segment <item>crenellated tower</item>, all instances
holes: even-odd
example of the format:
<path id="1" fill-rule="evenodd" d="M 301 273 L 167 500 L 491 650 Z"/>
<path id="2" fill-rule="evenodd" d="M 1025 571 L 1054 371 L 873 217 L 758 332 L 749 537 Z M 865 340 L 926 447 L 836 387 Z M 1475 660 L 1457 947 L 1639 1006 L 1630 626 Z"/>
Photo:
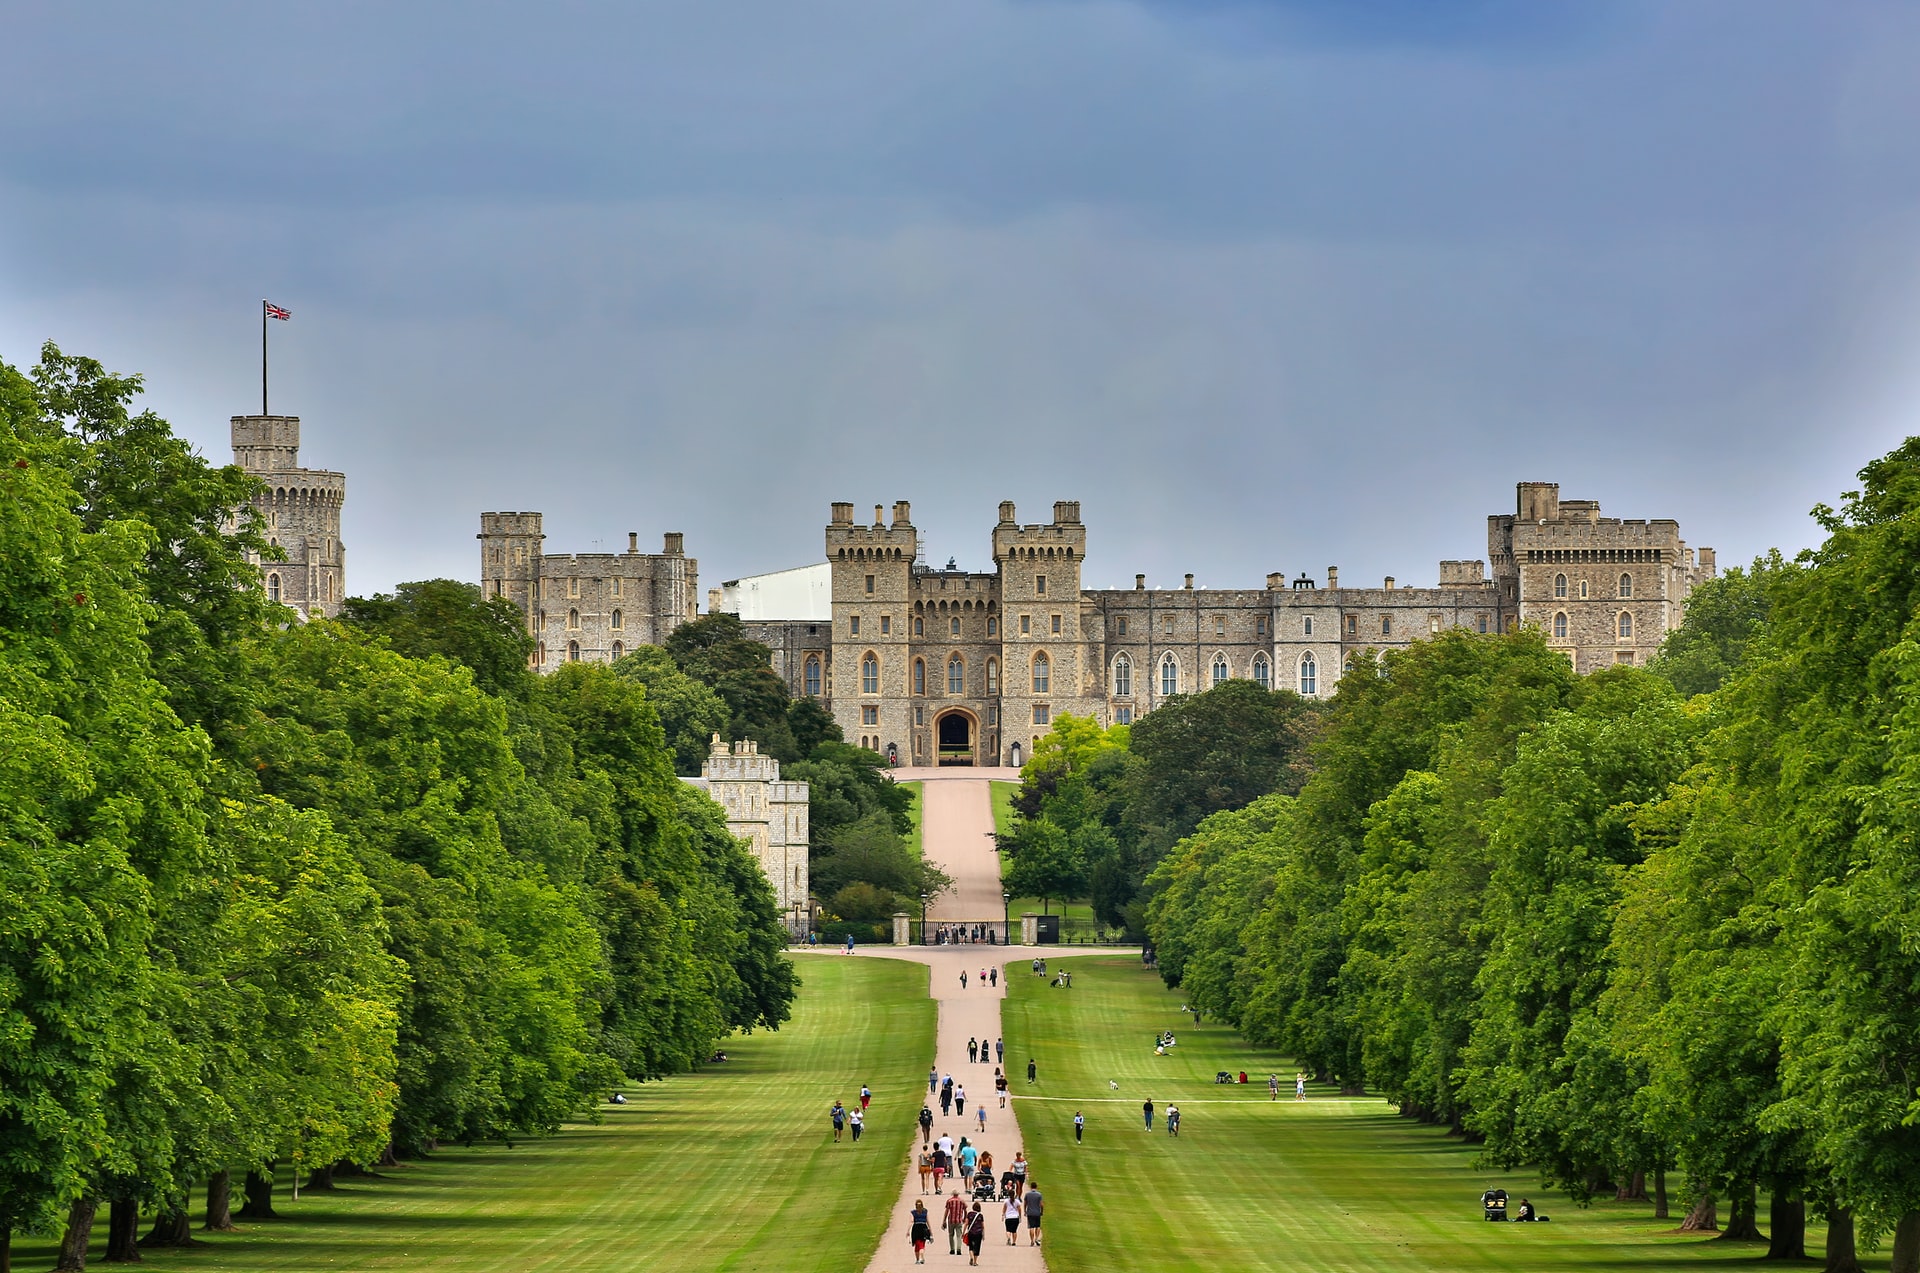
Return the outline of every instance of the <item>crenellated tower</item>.
<path id="1" fill-rule="evenodd" d="M 834 502 L 825 535 L 825 547 L 832 574 L 833 645 L 835 650 L 830 691 L 834 715 L 848 741 L 903 759 L 909 755 L 911 712 L 908 705 L 912 592 L 919 545 L 907 501 L 897 501 L 889 525 L 883 505 L 875 505 L 871 526 L 856 524 L 851 502 Z"/>
<path id="2" fill-rule="evenodd" d="M 310 617 L 334 617 L 346 595 L 344 546 L 339 535 L 346 480 L 341 472 L 306 469 L 299 465 L 300 419 L 295 416 L 256 415 L 230 417 L 234 464 L 264 482 L 264 488 L 252 501 L 268 541 L 279 550 L 279 558 L 258 561 L 268 597 Z"/>
<path id="3" fill-rule="evenodd" d="M 1003 501 L 992 538 L 994 562 L 998 571 L 1004 670 L 1001 702 L 1004 763 L 1019 764 L 1030 758 L 1033 746 L 1061 712 L 1085 714 L 1096 707 L 1085 678 L 1090 661 L 1083 629 L 1081 571 L 1086 551 L 1086 534 L 1078 501 L 1056 501 L 1049 524 L 1020 525 L 1013 502 Z"/>

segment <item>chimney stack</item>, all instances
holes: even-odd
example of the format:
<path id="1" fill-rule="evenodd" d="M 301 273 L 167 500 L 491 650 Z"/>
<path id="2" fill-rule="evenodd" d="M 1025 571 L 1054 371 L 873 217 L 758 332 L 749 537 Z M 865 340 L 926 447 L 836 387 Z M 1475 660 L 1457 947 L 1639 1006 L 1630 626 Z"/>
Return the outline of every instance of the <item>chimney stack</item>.
<path id="1" fill-rule="evenodd" d="M 1194 576 L 1191 572 L 1184 575 L 1184 588 L 1191 591 L 1194 587 Z"/>
<path id="2" fill-rule="evenodd" d="M 1285 586 L 1286 580 L 1284 572 L 1271 572 L 1266 575 L 1266 589 L 1271 590 L 1282 590 Z"/>
<path id="3" fill-rule="evenodd" d="M 831 521 L 833 525 L 852 525 L 853 519 L 853 506 L 851 502 L 834 501 L 831 505 Z"/>
<path id="4" fill-rule="evenodd" d="M 1011 525 L 1016 523 L 1016 504 L 1011 500 L 999 502 L 999 524 L 1004 525 Z"/>
<path id="5" fill-rule="evenodd" d="M 629 531 L 629 543 L 628 554 L 637 554 L 637 532 Z"/>
<path id="6" fill-rule="evenodd" d="M 893 527 L 898 528 L 911 526 L 910 515 L 910 505 L 908 501 L 902 500 L 895 502 L 893 516 Z"/>
<path id="7" fill-rule="evenodd" d="M 1137 573 L 1135 577 L 1135 590 L 1144 590 L 1146 586 L 1146 576 L 1142 573 Z"/>
<path id="8" fill-rule="evenodd" d="M 874 509 L 873 528 L 878 529 L 884 528 L 884 506 L 880 504 L 875 504 Z"/>
<path id="9" fill-rule="evenodd" d="M 664 551 L 666 555 L 675 556 L 684 555 L 684 535 L 680 532 L 667 532 L 664 536 Z"/>
<path id="10" fill-rule="evenodd" d="M 1395 578 L 1392 576 L 1386 576 L 1384 586 L 1385 590 L 1391 592 L 1395 586 Z"/>
<path id="11" fill-rule="evenodd" d="M 1077 524 L 1080 520 L 1079 501 L 1056 501 L 1054 505 L 1053 524 Z"/>
<path id="12" fill-rule="evenodd" d="M 1339 588 L 1337 566 L 1330 565 L 1327 569 L 1327 587 L 1331 590 Z"/>

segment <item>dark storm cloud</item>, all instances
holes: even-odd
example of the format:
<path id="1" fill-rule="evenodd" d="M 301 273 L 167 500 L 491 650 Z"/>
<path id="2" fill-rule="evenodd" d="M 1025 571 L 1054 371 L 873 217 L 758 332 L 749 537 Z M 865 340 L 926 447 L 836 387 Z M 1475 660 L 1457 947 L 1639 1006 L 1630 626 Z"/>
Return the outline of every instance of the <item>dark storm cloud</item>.
<path id="1" fill-rule="evenodd" d="M 542 507 L 558 549 L 683 528 L 710 581 L 815 558 L 827 501 L 912 499 L 932 556 L 982 565 L 994 503 L 1010 496 L 1034 519 L 1056 498 L 1080 498 L 1092 529 L 1090 581 L 1196 574 L 1219 587 L 1338 562 L 1355 578 L 1430 579 L 1435 558 L 1481 553 L 1484 514 L 1507 508 L 1514 480 L 1549 478 L 1623 516 L 1672 516 L 1728 558 L 1809 539 L 1805 510 L 1913 426 L 1920 206 L 1920 25 L 1905 6 L 1440 4 L 1170 0 L 949 5 L 845 1 L 811 5 L 43 6 L 14 17 L 10 74 L 0 78 L 0 356 L 24 361 L 43 336 L 149 375 L 155 406 L 219 455 L 228 413 L 257 409 L 257 298 L 295 308 L 276 336 L 276 407 L 306 417 L 308 461 L 349 471 L 353 586 L 473 571 L 472 533 L 481 508 Z"/>

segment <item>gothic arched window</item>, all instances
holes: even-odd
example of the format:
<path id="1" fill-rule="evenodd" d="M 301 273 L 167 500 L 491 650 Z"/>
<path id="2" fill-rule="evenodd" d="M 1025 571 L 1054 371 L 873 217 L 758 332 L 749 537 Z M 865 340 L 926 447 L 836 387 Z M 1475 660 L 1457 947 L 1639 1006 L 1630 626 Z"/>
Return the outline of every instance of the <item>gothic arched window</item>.
<path id="1" fill-rule="evenodd" d="M 1116 657 L 1113 667 L 1113 676 L 1114 694 L 1119 697 L 1128 697 L 1132 695 L 1132 679 L 1131 659 L 1123 653 Z"/>
<path id="2" fill-rule="evenodd" d="M 988 695 L 997 695 L 1000 689 L 999 682 L 998 660 L 990 658 L 986 666 L 986 691 Z"/>
<path id="3" fill-rule="evenodd" d="M 1556 574 L 1553 586 L 1553 594 L 1556 599 L 1564 599 L 1568 596 L 1567 577 L 1563 574 Z"/>
<path id="4" fill-rule="evenodd" d="M 281 576 L 277 573 L 270 573 L 267 579 L 267 589 L 270 600 L 278 604 L 282 599 Z"/>
<path id="5" fill-rule="evenodd" d="M 1032 691 L 1037 694 L 1050 693 L 1050 660 L 1044 651 L 1034 657 L 1032 668 Z"/>
<path id="6" fill-rule="evenodd" d="M 965 667 L 963 659 L 956 653 L 950 657 L 947 667 L 948 693 L 954 695 L 964 694 L 965 684 Z"/>
<path id="7" fill-rule="evenodd" d="M 1622 573 L 1619 579 L 1618 588 L 1618 596 L 1623 599 L 1630 599 L 1633 595 L 1633 585 L 1631 573 Z"/>
<path id="8" fill-rule="evenodd" d="M 1309 653 L 1302 656 L 1300 661 L 1298 675 L 1299 693 L 1304 696 L 1315 696 L 1317 686 L 1317 665 L 1313 655 Z"/>
<path id="9" fill-rule="evenodd" d="M 1553 634 L 1556 639 L 1565 640 L 1568 634 L 1568 619 L 1565 612 L 1556 612 L 1553 621 Z"/>
<path id="10" fill-rule="evenodd" d="M 568 645 L 568 661 L 580 661 L 580 647 L 578 641 L 570 641 Z"/>
<path id="11" fill-rule="evenodd" d="M 615 640 L 612 644 L 612 656 L 614 660 L 618 660 L 624 656 L 625 650 L 623 642 Z"/>
<path id="12" fill-rule="evenodd" d="M 1179 693 L 1179 666 L 1175 657 L 1170 653 L 1163 658 L 1160 669 L 1161 696 L 1171 696 Z"/>
<path id="13" fill-rule="evenodd" d="M 1263 653 L 1253 658 L 1252 671 L 1253 680 L 1263 689 L 1271 689 L 1271 672 L 1269 662 Z"/>
<path id="14" fill-rule="evenodd" d="M 1212 685 L 1217 686 L 1223 684 L 1231 677 L 1228 662 L 1224 654 L 1216 654 L 1211 666 L 1212 676 Z"/>
<path id="15" fill-rule="evenodd" d="M 868 653 L 863 657 L 861 674 L 862 682 L 862 692 L 872 694 L 879 692 L 879 664 L 876 656 L 872 653 Z"/>
<path id="16" fill-rule="evenodd" d="M 619 631 L 623 630 L 623 612 L 619 609 L 615 609 L 611 612 L 610 619 L 610 626 L 612 630 Z"/>
<path id="17" fill-rule="evenodd" d="M 912 692 L 917 695 L 922 695 L 926 693 L 925 680 L 925 665 L 923 660 L 917 658 L 913 661 L 912 670 Z"/>
<path id="18" fill-rule="evenodd" d="M 1621 611 L 1618 616 L 1617 625 L 1618 636 L 1622 639 L 1631 639 L 1633 635 L 1633 618 L 1631 612 Z"/>
<path id="19" fill-rule="evenodd" d="M 805 693 L 809 696 L 818 696 L 821 692 L 822 677 L 820 660 L 816 657 L 809 657 L 805 662 L 804 679 Z"/>

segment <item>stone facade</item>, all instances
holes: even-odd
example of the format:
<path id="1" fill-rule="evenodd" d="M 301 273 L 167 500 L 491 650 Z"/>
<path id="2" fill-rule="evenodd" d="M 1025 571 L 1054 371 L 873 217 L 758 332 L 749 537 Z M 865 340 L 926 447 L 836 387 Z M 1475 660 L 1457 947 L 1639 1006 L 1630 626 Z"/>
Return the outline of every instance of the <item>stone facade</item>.
<path id="1" fill-rule="evenodd" d="M 808 914 L 809 785 L 805 782 L 781 780 L 778 760 L 758 752 L 756 743 L 748 739 L 730 745 L 715 734 L 700 778 L 682 780 L 704 790 L 725 810 L 729 833 L 748 842 L 776 894 L 778 907 L 795 935 L 805 933 Z"/>
<path id="2" fill-rule="evenodd" d="M 258 560 L 268 598 L 290 606 L 306 617 L 334 617 L 346 595 L 344 546 L 340 537 L 341 508 L 344 502 L 345 480 L 343 473 L 303 468 L 299 464 L 300 420 L 297 416 L 254 415 L 230 417 L 234 464 L 265 482 L 265 488 L 252 502 L 269 541 L 280 549 L 281 560 Z"/>
<path id="3" fill-rule="evenodd" d="M 666 533 L 661 554 L 641 554 L 633 532 L 626 553 L 546 555 L 540 512 L 489 512 L 481 514 L 481 585 L 485 596 L 509 598 L 520 608 L 537 643 L 531 665 L 546 672 L 567 661 L 612 662 L 636 646 L 661 644 L 674 629 L 695 616 L 698 593 L 698 561 L 685 555 L 681 533 Z"/>
<path id="4" fill-rule="evenodd" d="M 1484 560 L 1443 560 L 1435 586 L 1342 587 L 1336 566 L 1319 579 L 1270 574 L 1261 589 L 1197 589 L 1190 574 L 1180 588 L 1150 589 L 1141 575 L 1131 589 L 1085 590 L 1080 579 L 1088 538 L 1075 501 L 1057 502 L 1049 523 L 1021 525 L 1008 501 L 992 531 L 993 572 L 977 573 L 924 566 L 908 502 L 875 507 L 871 524 L 856 524 L 851 503 L 834 503 L 824 542 L 832 577 L 832 622 L 766 617 L 743 622 L 749 634 L 773 647 L 775 668 L 795 692 L 827 703 L 848 739 L 905 764 L 1021 764 L 1061 712 L 1126 724 L 1165 701 L 1236 677 L 1326 698 L 1356 651 L 1402 648 L 1450 627 L 1491 634 L 1537 623 L 1580 671 L 1647 659 L 1679 619 L 1688 591 L 1715 569 L 1711 548 L 1693 553 L 1679 537 L 1677 522 L 1604 519 L 1592 501 L 1561 501 L 1554 484 L 1521 483 L 1514 514 L 1489 517 L 1490 576 Z"/>

